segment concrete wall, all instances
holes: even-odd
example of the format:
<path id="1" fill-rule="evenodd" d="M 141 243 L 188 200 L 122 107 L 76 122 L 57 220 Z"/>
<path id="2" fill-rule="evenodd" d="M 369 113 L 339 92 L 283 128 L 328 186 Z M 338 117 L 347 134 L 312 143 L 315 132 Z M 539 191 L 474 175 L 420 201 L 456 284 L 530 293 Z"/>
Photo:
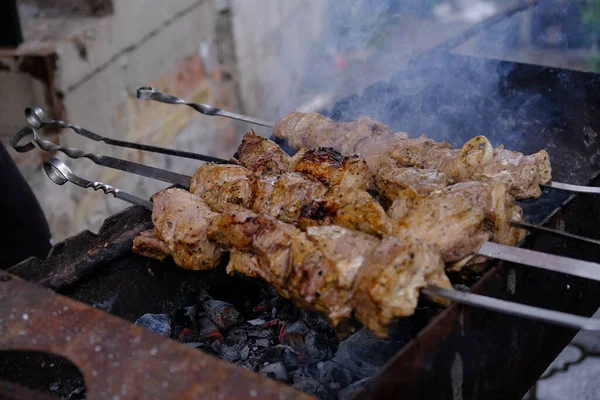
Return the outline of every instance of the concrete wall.
<path id="1" fill-rule="evenodd" d="M 229 120 L 199 115 L 189 108 L 135 100 L 137 86 L 151 86 L 193 101 L 214 104 L 225 109 L 238 109 L 236 88 L 232 73 L 223 74 L 233 61 L 215 45 L 217 28 L 227 16 L 219 12 L 212 0 L 148 0 L 142 1 L 114 0 L 114 14 L 103 18 L 75 20 L 69 19 L 71 25 L 80 23 L 79 29 L 69 29 L 67 37 L 56 37 L 27 42 L 13 54 L 0 53 L 0 63 L 7 65 L 21 57 L 33 57 L 42 51 L 51 53 L 55 62 L 53 80 L 42 81 L 18 68 L 0 75 L 0 89 L 11 91 L 15 102 L 0 109 L 0 119 L 4 126 L 24 125 L 22 106 L 42 103 L 53 94 L 60 98 L 60 107 L 48 107 L 45 111 L 59 113 L 60 117 L 105 136 L 225 157 L 232 155 L 243 132 Z M 10 150 L 40 201 L 57 242 L 86 228 L 96 232 L 106 217 L 115 213 L 128 205 L 105 195 L 70 185 L 58 186 L 51 182 L 40 168 L 44 154 L 37 150 L 24 156 Z M 48 137 L 63 145 L 130 160 L 191 175 L 203 163 L 110 146 L 87 140 L 70 131 L 48 132 Z M 169 184 L 97 166 L 89 160 L 71 160 L 59 153 L 57 157 L 63 160 L 78 174 L 91 180 L 101 181 L 142 197 L 147 198 Z M 48 18 L 49 27 L 58 21 Z M 1 138 L 6 142 L 7 136 L 5 131 Z"/>

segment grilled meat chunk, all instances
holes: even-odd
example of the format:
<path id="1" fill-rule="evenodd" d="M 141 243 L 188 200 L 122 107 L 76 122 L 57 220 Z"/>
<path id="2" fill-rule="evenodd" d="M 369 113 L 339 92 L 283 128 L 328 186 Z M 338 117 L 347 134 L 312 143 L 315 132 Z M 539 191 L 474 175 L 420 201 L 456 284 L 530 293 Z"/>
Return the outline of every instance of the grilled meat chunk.
<path id="1" fill-rule="evenodd" d="M 248 169 L 238 165 L 231 165 L 227 164 L 223 165 L 210 163 L 204 165 L 198 169 L 191 179 L 190 192 L 202 198 L 214 211 L 221 212 L 232 210 L 240 210 L 250 208 L 253 196 L 252 185 L 254 174 Z"/>
<path id="2" fill-rule="evenodd" d="M 331 188 L 322 198 L 313 200 L 303 207 L 299 222 L 302 229 L 312 226 L 325 225 L 337 225 L 356 230 L 380 237 L 391 234 L 392 230 L 391 221 L 381 205 L 368 192 L 359 190 L 351 190 L 337 186 Z"/>
<path id="3" fill-rule="evenodd" d="M 216 215 L 201 198 L 181 189 L 168 189 L 153 195 L 153 206 L 152 219 L 157 238 L 165 244 L 177 265 L 185 269 L 194 270 L 203 270 L 212 269 L 218 266 L 222 254 L 215 244 L 207 240 L 206 234 L 209 223 Z M 159 251 L 163 251 L 162 243 L 159 247 Z"/>
<path id="4" fill-rule="evenodd" d="M 288 140 L 289 145 L 297 149 L 303 148 L 328 147 L 333 147 L 345 155 L 352 155 L 356 153 L 356 145 L 364 140 L 374 136 L 382 136 L 392 134 L 391 130 L 385 125 L 366 117 L 359 117 L 356 121 L 344 123 L 337 123 L 328 118 L 316 113 L 310 113 L 292 112 L 276 123 L 274 130 L 274 136 L 279 138 Z"/>
<path id="5" fill-rule="evenodd" d="M 269 188 L 269 183 L 266 179 L 262 179 L 255 186 L 265 194 L 269 193 L 268 199 L 262 204 L 260 204 L 262 197 L 255 197 L 253 204 L 253 209 L 258 212 L 263 212 L 280 220 L 287 223 L 297 223 L 299 219 L 302 208 L 312 199 L 321 197 L 327 192 L 327 188 L 315 179 L 298 173 L 288 173 L 278 176 L 273 183 L 271 188 Z"/>
<path id="6" fill-rule="evenodd" d="M 437 142 L 422 135 L 417 138 L 413 138 L 404 140 L 399 140 L 394 143 L 393 147 L 388 148 L 390 157 L 396 161 L 398 166 L 422 168 L 425 166 L 423 162 L 429 152 L 434 149 L 451 149 L 452 147 L 448 142 Z"/>
<path id="7" fill-rule="evenodd" d="M 473 181 L 457 184 L 449 186 L 443 189 L 439 193 L 433 194 L 443 197 L 448 197 L 455 196 L 464 198 L 470 201 L 471 203 L 480 207 L 484 210 L 486 221 L 485 226 L 489 227 L 493 240 L 498 243 L 508 245 L 515 245 L 525 237 L 525 230 L 511 226 L 510 220 L 523 221 L 523 211 L 514 201 L 511 195 L 507 193 L 507 186 L 501 183 L 491 184 L 483 182 Z"/>
<path id="8" fill-rule="evenodd" d="M 455 262 L 472 256 L 491 236 L 490 232 L 485 226 L 485 214 L 483 208 L 460 196 L 422 196 L 411 190 L 407 190 L 406 195 L 396 199 L 388 211 L 388 213 L 392 220 L 394 235 L 402 240 L 414 239 L 433 245 L 440 251 L 442 258 L 445 262 Z"/>
<path id="9" fill-rule="evenodd" d="M 307 149 L 300 149 L 293 158 L 291 162 L 291 170 L 297 172 L 309 175 L 317 179 L 327 186 L 339 185 L 360 190 L 365 190 L 374 186 L 372 174 L 364 159 L 356 155 L 349 157 L 343 155 L 333 148 L 320 147 L 309 150 Z"/>
<path id="10" fill-rule="evenodd" d="M 414 241 L 402 241 L 392 237 L 386 237 L 370 252 L 356 278 L 356 283 L 352 303 L 356 318 L 381 337 L 387 336 L 390 324 L 395 318 L 409 316 L 413 314 L 418 302 L 420 290 L 428 285 L 433 285 L 444 288 L 452 288 L 451 284 L 444 271 L 444 264 L 437 251 L 431 246 Z"/>
<path id="11" fill-rule="evenodd" d="M 511 195 L 516 199 L 535 198 L 541 196 L 542 192 L 540 185 L 549 183 L 551 180 L 551 168 L 549 154 L 544 150 L 527 156 L 515 151 L 505 150 L 502 146 L 494 150 L 493 160 L 485 167 L 474 174 L 473 179 L 491 183 L 500 182 L 506 184 Z"/>
<path id="12" fill-rule="evenodd" d="M 243 166 L 256 173 L 262 175 L 279 174 L 289 171 L 291 157 L 286 153 L 274 142 L 256 134 L 252 131 L 244 136 L 240 145 L 237 151 L 237 155 L 240 162 Z"/>
<path id="13" fill-rule="evenodd" d="M 158 238 L 155 228 L 142 232 L 133 240 L 133 252 L 140 255 L 162 261 L 168 257 L 170 253 L 170 249 L 162 240 Z"/>
<path id="14" fill-rule="evenodd" d="M 418 193 L 424 195 L 443 188 L 449 184 L 447 174 L 431 169 L 405 168 L 397 166 L 395 160 L 389 159 L 381 163 L 382 166 L 375 178 L 375 182 L 383 203 L 385 206 L 389 206 L 396 198 L 401 197 L 404 191 L 411 188 Z"/>

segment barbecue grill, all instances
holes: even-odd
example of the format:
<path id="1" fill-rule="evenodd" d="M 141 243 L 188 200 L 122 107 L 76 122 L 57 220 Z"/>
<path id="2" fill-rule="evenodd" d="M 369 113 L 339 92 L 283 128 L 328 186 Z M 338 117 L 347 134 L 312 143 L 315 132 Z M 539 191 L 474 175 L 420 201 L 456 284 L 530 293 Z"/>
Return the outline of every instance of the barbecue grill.
<path id="1" fill-rule="evenodd" d="M 0 382 L 0 393 L 15 398 L 46 398 L 14 383 L 27 383 L 40 390 L 55 382 L 74 399 L 73 381 L 80 395 L 83 379 L 87 398 L 168 398 L 182 396 L 214 398 L 310 398 L 301 392 L 200 351 L 158 336 L 132 323 L 145 314 L 166 314 L 198 302 L 199 283 L 214 297 L 244 308 L 242 298 L 259 298 L 259 284 L 225 275 L 223 271 L 195 272 L 180 270 L 169 260 L 161 264 L 131 253 L 133 237 L 151 226 L 150 212 L 136 205 L 106 220 L 98 234 L 83 232 L 55 246 L 46 260 L 29 259 L 0 274 L 0 349 L 7 351 L 0 366 L 1 375 L 12 383 Z M 546 147 L 551 155 L 555 180 L 597 187 L 600 147 L 596 134 L 600 131 L 600 78 L 595 74 L 456 55 L 439 49 L 410 63 L 387 81 L 371 85 L 363 93 L 342 100 L 321 113 L 337 121 L 350 121 L 362 115 L 381 121 L 395 130 L 420 133 L 458 145 L 483 132 L 494 144 L 502 143 L 508 148 L 529 153 Z M 380 357 L 384 365 L 353 394 L 357 399 L 414 398 L 521 398 L 575 334 L 575 330 L 457 304 L 439 314 L 425 304 L 411 317 L 400 321 Z M 589 317 L 600 307 L 599 282 L 499 261 L 488 270 L 463 278 L 473 293 Z M 586 237 L 598 238 L 596 218 L 589 218 L 599 206 L 600 199 L 593 195 L 578 195 L 547 188 L 541 198 L 521 202 L 527 222 L 554 227 Z M 588 260 L 599 260 L 600 247 L 540 233 L 530 236 L 523 246 L 539 251 Z"/>

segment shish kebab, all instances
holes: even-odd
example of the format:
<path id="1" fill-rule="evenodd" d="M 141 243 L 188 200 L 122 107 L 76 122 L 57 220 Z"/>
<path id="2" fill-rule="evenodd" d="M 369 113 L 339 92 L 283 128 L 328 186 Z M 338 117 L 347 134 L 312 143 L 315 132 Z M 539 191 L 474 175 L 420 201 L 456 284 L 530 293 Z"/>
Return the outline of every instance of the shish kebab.
<path id="1" fill-rule="evenodd" d="M 224 111 L 209 105 L 188 102 L 175 96 L 158 91 L 151 87 L 139 87 L 137 93 L 137 98 L 141 100 L 151 100 L 167 104 L 186 105 L 205 115 L 226 117 L 263 126 L 274 128 L 274 136 L 281 139 L 286 139 L 290 145 L 296 149 L 304 147 L 311 148 L 319 146 L 336 148 L 345 155 L 357 154 L 365 158 L 373 170 L 377 172 L 377 166 L 389 155 L 396 156 L 397 164 L 404 167 L 416 167 L 440 172 L 448 182 L 477 179 L 496 182 L 501 181 L 509 186 L 509 192 L 517 199 L 540 196 L 541 192 L 540 186 L 580 193 L 589 193 L 600 194 L 600 188 L 550 181 L 550 171 L 543 168 L 550 165 L 545 151 L 518 160 L 529 168 L 521 173 L 522 178 L 530 182 L 525 191 L 513 191 L 511 184 L 511 172 L 517 171 L 514 167 L 515 157 L 523 156 L 500 147 L 494 150 L 489 142 L 476 140 L 473 144 L 481 145 L 482 155 L 475 154 L 476 165 L 457 171 L 444 170 L 458 157 L 466 157 L 464 150 L 469 150 L 470 144 L 460 149 L 453 149 L 448 142 L 437 143 L 423 135 L 418 138 L 409 139 L 405 132 L 393 132 L 386 125 L 361 116 L 357 121 L 348 123 L 337 123 L 317 113 L 306 113 L 292 112 L 279 121 L 275 122 L 264 121 Z M 534 170 L 533 164 L 538 164 Z"/>
<path id="2" fill-rule="evenodd" d="M 223 164 L 235 163 L 234 161 L 222 159 L 216 157 L 107 138 L 83 128 L 63 121 L 47 119 L 42 109 L 36 106 L 26 108 L 25 112 L 30 128 L 24 128 L 18 131 L 11 137 L 10 142 L 14 149 L 19 152 L 31 151 L 34 147 L 33 143 L 19 144 L 25 136 L 33 136 L 33 140 L 43 151 L 60 151 L 72 158 L 88 158 L 97 164 L 130 172 L 167 182 L 189 187 L 190 177 L 185 175 L 166 171 L 115 158 L 92 153 L 86 153 L 77 149 L 61 147 L 51 142 L 39 138 L 35 129 L 41 128 L 48 125 L 71 129 L 78 134 L 94 141 L 101 141 L 110 145 L 137 149 L 141 150 Z M 390 203 L 395 199 L 396 193 L 404 191 L 409 187 L 415 189 L 418 194 L 426 194 L 446 186 L 449 181 L 443 173 L 426 169 L 399 167 L 394 159 L 384 160 L 377 172 L 375 182 L 380 192 L 383 201 Z M 471 162 L 484 156 L 475 144 L 488 140 L 478 136 L 464 146 L 467 152 L 457 159 L 453 170 L 466 170 Z M 533 231 L 539 231 L 599 245 L 600 241 L 593 239 L 520 221 L 513 220 L 511 224 Z M 576 187 L 577 191 L 585 191 L 592 192 L 598 189 L 593 187 Z M 418 139 L 423 144 L 434 143 L 431 141 Z M 442 151 L 448 150 L 442 147 Z"/>
<path id="3" fill-rule="evenodd" d="M 411 292 L 400 292 L 404 299 L 412 299 L 419 286 L 426 286 L 421 292 L 433 298 L 445 299 L 490 310 L 578 329 L 600 331 L 600 321 L 566 313 L 545 309 L 430 285 L 425 281 L 425 275 L 432 273 L 442 265 L 428 246 L 411 243 L 403 243 L 394 238 L 379 239 L 362 233 L 335 226 L 311 227 L 313 240 L 293 227 L 270 217 L 249 212 L 244 213 L 238 212 L 219 214 L 213 213 L 215 223 L 206 220 L 207 214 L 201 213 L 209 209 L 201 198 L 180 189 L 168 189 L 156 195 L 152 203 L 99 182 L 92 182 L 77 176 L 60 160 L 54 158 L 44 164 L 45 171 L 56 184 L 63 185 L 68 181 L 82 187 L 103 191 L 127 202 L 141 206 L 152 211 L 156 208 L 168 205 L 176 212 L 182 227 L 190 227 L 196 236 L 209 235 L 217 242 L 227 236 L 222 244 L 226 248 L 237 248 L 232 251 L 228 272 L 233 273 L 234 269 L 250 276 L 259 276 L 259 272 L 266 273 L 272 283 L 282 277 L 274 271 L 254 269 L 260 259 L 259 250 L 270 250 L 283 253 L 295 245 L 300 255 L 315 254 L 314 248 L 309 252 L 302 252 L 302 245 L 319 246 L 319 241 L 330 236 L 326 236 L 328 231 L 334 230 L 343 241 L 334 239 L 332 249 L 325 251 L 326 246 L 320 246 L 319 254 L 332 256 L 329 265 L 345 261 L 335 249 L 340 245 L 344 249 L 351 244 L 345 239 L 345 234 L 364 235 L 356 244 L 363 245 L 365 237 L 372 248 L 386 251 L 372 251 L 369 255 L 368 264 L 364 260 L 354 275 L 359 282 L 349 293 L 345 288 L 345 295 L 351 299 L 340 316 L 350 308 L 360 320 L 381 336 L 387 332 L 387 324 L 394 316 L 384 312 L 389 310 L 399 315 L 406 312 L 405 308 L 386 295 L 391 288 L 382 287 L 381 282 L 405 287 L 406 283 L 401 279 L 413 276 Z M 304 269 L 287 271 L 301 285 L 289 288 L 286 294 L 292 298 L 294 289 L 305 299 L 307 292 L 317 293 L 313 282 L 302 276 Z M 428 261 L 434 268 L 413 270 L 407 268 L 419 261 Z M 200 212 L 203 217 L 203 223 L 190 226 L 193 214 Z M 274 239 L 284 246 L 265 248 L 260 244 Z M 410 256 L 410 246 L 420 246 L 421 253 Z M 300 257 L 297 266 L 317 261 Z M 443 271 L 435 280 L 446 286 Z M 220 259 L 220 249 L 213 244 L 215 257 Z M 179 204 L 167 200 L 170 196 L 178 198 Z M 382 296 L 375 298 L 385 302 L 379 303 L 372 298 L 372 294 Z M 211 245 L 195 240 L 194 245 Z M 361 254 L 355 249 L 351 248 L 351 255 Z M 385 254 L 392 260 L 378 260 Z M 332 283 L 317 279 L 318 283 L 326 285 Z M 223 235 L 222 228 L 227 229 L 231 235 Z M 301 235 L 303 240 L 295 240 L 294 234 Z M 179 237 L 183 246 L 187 245 L 185 238 Z M 370 313 L 373 306 L 379 313 Z M 247 227 L 253 235 L 249 239 Z M 431 259 L 417 259 L 428 255 Z M 365 300 L 364 309 L 356 310 L 362 305 Z M 266 261 L 277 259 L 267 256 Z M 308 306 L 319 309 L 313 303 Z M 168 226 L 168 220 L 162 220 Z M 403 269 L 401 274 L 397 269 Z"/>
<path id="4" fill-rule="evenodd" d="M 486 242 L 476 251 L 480 255 L 515 262 L 527 265 L 597 280 L 600 275 L 600 270 L 596 264 L 527 250 L 510 246 L 504 246 L 491 242 Z M 24 152 L 31 150 L 35 147 L 31 142 L 21 145 L 21 140 L 28 136 L 33 135 L 34 142 L 44 150 L 49 151 L 61 151 L 73 158 L 87 157 L 98 164 L 157 179 L 189 187 L 191 177 L 127 161 L 95 154 L 88 154 L 74 148 L 63 148 L 51 142 L 40 139 L 33 128 L 25 128 L 16 132 L 11 139 L 11 144 L 17 151 Z M 564 232 L 543 228 L 554 234 L 575 237 Z M 268 141 L 267 142 L 280 149 L 275 143 Z M 456 267 L 460 268 L 461 264 L 457 262 Z M 514 220 L 510 223 L 519 223 Z M 580 238 L 589 241 L 593 240 Z M 528 225 L 525 229 L 530 229 Z"/>

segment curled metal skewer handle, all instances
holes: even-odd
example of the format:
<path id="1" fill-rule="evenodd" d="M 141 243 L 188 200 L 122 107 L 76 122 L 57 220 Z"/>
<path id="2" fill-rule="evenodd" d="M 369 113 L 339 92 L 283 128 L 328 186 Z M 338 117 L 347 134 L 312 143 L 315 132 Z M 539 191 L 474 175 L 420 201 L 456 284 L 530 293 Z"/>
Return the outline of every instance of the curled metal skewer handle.
<path id="1" fill-rule="evenodd" d="M 67 181 L 84 188 L 92 188 L 96 191 L 101 190 L 106 194 L 112 194 L 114 197 L 135 205 L 139 205 L 149 210 L 152 210 L 152 203 L 138 197 L 122 191 L 109 185 L 98 182 L 93 182 L 80 177 L 74 174 L 66 164 L 56 158 L 52 158 L 44 163 L 44 169 L 49 178 L 55 183 L 59 185 L 64 185 Z"/>
<path id="2" fill-rule="evenodd" d="M 99 165 L 151 178 L 170 183 L 183 185 L 189 188 L 191 177 L 157 168 L 147 166 L 129 161 L 93 153 L 86 153 L 81 150 L 75 148 L 63 147 L 49 141 L 41 139 L 34 128 L 27 127 L 19 130 L 10 138 L 10 145 L 18 152 L 23 153 L 33 150 L 35 147 L 34 142 L 42 151 L 59 151 L 74 159 L 83 158 L 87 158 Z M 30 135 L 34 140 L 23 144 L 21 141 Z"/>
<path id="3" fill-rule="evenodd" d="M 588 318 L 572 314 L 531 306 L 472 293 L 429 286 L 422 291 L 425 295 L 433 297 L 441 297 L 455 302 L 489 310 L 501 312 L 507 314 L 550 323 L 580 330 L 600 331 L 600 319 L 594 318 Z"/>
<path id="4" fill-rule="evenodd" d="M 212 116 L 218 116 L 225 117 L 271 128 L 273 127 L 275 123 L 222 110 L 213 106 L 206 104 L 188 102 L 182 99 L 169 94 L 158 91 L 151 87 L 141 87 L 137 89 L 137 98 L 141 100 L 151 100 L 163 103 L 177 105 L 185 105 L 190 107 L 202 114 Z"/>
<path id="5" fill-rule="evenodd" d="M 45 126 L 54 126 L 66 129 L 70 129 L 80 135 L 92 140 L 116 146 L 129 148 L 163 154 L 221 164 L 231 163 L 231 161 L 211 156 L 179 150 L 170 149 L 108 138 L 75 125 L 59 120 L 47 119 L 43 110 L 38 106 L 32 106 L 25 109 L 26 118 L 30 126 L 35 129 L 39 129 Z"/>

